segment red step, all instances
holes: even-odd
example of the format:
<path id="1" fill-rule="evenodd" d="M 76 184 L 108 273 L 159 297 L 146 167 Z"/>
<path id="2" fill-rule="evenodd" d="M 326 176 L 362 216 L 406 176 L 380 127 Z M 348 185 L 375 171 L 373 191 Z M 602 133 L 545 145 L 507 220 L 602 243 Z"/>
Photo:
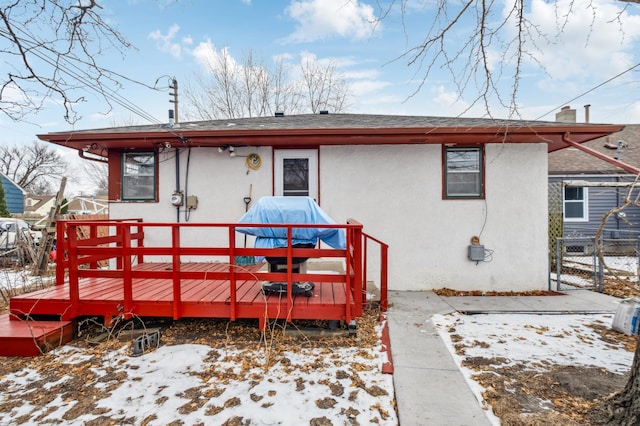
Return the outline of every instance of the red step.
<path id="1" fill-rule="evenodd" d="M 73 321 L 43 321 L 11 319 L 9 314 L 0 315 L 0 356 L 20 356 L 27 357 L 36 356 L 70 342 L 73 338 L 74 325 Z"/>

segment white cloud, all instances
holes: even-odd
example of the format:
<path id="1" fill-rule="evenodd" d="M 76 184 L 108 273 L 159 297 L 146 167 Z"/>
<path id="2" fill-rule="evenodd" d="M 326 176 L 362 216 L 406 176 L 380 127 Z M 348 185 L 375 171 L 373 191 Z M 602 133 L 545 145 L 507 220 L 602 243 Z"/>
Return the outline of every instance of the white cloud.
<path id="1" fill-rule="evenodd" d="M 296 30 L 286 38 L 283 42 L 294 43 L 310 42 L 335 37 L 339 37 L 351 39 L 365 39 L 370 37 L 381 28 L 381 24 L 376 24 L 376 19 L 373 8 L 369 5 L 359 3 L 359 0 L 301 0 L 293 1 L 286 9 L 287 15 L 297 22 Z"/>
<path id="2" fill-rule="evenodd" d="M 177 24 L 173 24 L 169 29 L 166 35 L 159 30 L 155 30 L 148 35 L 148 39 L 149 38 L 156 41 L 158 49 L 163 52 L 170 53 L 174 58 L 179 59 L 181 58 L 182 50 L 181 45 L 173 40 L 174 39 L 180 28 Z"/>
<path id="3" fill-rule="evenodd" d="M 205 72 L 212 70 L 219 64 L 226 62 L 228 67 L 232 68 L 232 75 L 241 75 L 242 65 L 231 55 L 228 48 L 217 49 L 211 40 L 209 39 L 199 43 L 191 52 L 197 62 Z"/>
<path id="4" fill-rule="evenodd" d="M 536 25 L 540 35 L 532 39 L 527 48 L 532 50 L 534 44 L 542 51 L 534 57 L 546 70 L 551 80 L 586 80 L 592 78 L 602 81 L 627 69 L 635 62 L 633 44 L 640 39 L 640 16 L 633 16 L 623 11 L 625 5 L 618 1 L 606 0 L 593 0 L 588 5 L 570 0 L 560 0 L 550 3 L 543 0 L 532 0 L 531 9 L 526 18 Z"/>

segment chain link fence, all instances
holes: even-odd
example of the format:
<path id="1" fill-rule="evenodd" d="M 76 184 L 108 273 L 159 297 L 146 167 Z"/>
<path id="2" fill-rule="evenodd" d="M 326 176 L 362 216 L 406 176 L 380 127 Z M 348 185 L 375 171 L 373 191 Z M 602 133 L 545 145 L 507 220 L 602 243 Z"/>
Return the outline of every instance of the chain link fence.
<path id="1" fill-rule="evenodd" d="M 596 247 L 595 237 L 581 237 L 577 238 L 556 238 L 555 264 L 550 273 L 550 280 L 556 282 L 556 291 L 564 291 L 576 289 L 592 289 L 602 292 L 605 288 L 610 289 L 622 286 L 637 287 L 640 282 L 639 272 L 640 258 L 640 240 L 636 238 L 622 239 L 601 239 Z"/>

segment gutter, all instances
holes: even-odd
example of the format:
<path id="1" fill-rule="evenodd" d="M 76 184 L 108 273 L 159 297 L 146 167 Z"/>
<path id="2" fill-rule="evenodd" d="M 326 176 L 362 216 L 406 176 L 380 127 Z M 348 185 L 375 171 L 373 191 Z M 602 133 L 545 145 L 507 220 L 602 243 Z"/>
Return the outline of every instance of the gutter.
<path id="1" fill-rule="evenodd" d="M 93 157 L 85 156 L 85 151 L 81 150 L 78 150 L 78 154 L 80 158 L 97 162 L 101 163 L 108 164 L 108 160 L 106 160 L 102 157 L 98 158 L 99 157 Z"/>
<path id="2" fill-rule="evenodd" d="M 621 161 L 608 156 L 593 149 L 582 145 L 581 144 L 570 139 L 570 132 L 563 133 L 562 139 L 565 143 L 590 155 L 600 159 L 618 167 L 632 174 L 640 175 L 640 169 L 637 168 Z"/>

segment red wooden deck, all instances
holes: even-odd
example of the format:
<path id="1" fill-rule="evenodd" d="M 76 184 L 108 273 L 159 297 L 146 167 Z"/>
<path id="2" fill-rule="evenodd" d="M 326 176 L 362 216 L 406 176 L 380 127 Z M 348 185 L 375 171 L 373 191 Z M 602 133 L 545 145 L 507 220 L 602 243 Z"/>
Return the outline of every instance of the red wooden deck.
<path id="1" fill-rule="evenodd" d="M 351 311 L 353 316 L 361 315 L 361 307 L 357 306 L 355 295 L 350 294 L 348 306 L 345 285 L 342 275 L 320 274 L 292 274 L 313 282 L 314 278 L 337 281 L 317 281 L 311 297 L 303 295 L 292 295 L 290 304 L 286 295 L 264 294 L 261 289 L 262 280 L 257 277 L 266 273 L 264 264 L 238 267 L 235 290 L 236 294 L 235 312 L 232 312 L 230 280 L 216 278 L 228 273 L 229 265 L 221 263 L 188 263 L 181 265 L 181 273 L 200 278 L 181 279 L 180 298 L 180 317 L 234 318 L 256 318 L 263 326 L 265 321 L 279 319 L 314 319 L 347 320 L 346 312 Z M 173 278 L 132 278 L 132 297 L 133 303 L 129 312 L 125 312 L 124 286 L 121 278 L 93 277 L 79 279 L 79 304 L 75 308 L 70 300 L 70 283 L 14 297 L 10 300 L 10 309 L 13 314 L 23 317 L 27 315 L 32 317 L 56 315 L 65 320 L 81 316 L 103 316 L 108 319 L 120 315 L 174 317 L 174 307 Z M 172 263 L 144 263 L 132 267 L 132 275 L 146 275 L 150 273 L 172 274 Z"/>
<path id="2" fill-rule="evenodd" d="M 37 319 L 58 319 L 59 332 L 42 328 L 41 340 L 35 341 L 32 331 L 34 327 L 22 327 L 25 341 L 31 338 L 30 353 L 25 349 L 22 355 L 32 355 L 48 337 L 68 339 L 69 322 L 84 316 L 101 316 L 108 325 L 114 317 L 189 317 L 238 319 L 243 318 L 257 319 L 262 329 L 272 320 L 337 320 L 349 323 L 362 315 L 366 301 L 367 241 L 380 245 L 380 290 L 382 311 L 387 307 L 387 245 L 362 232 L 362 225 L 354 221 L 342 225 L 243 224 L 242 227 L 287 227 L 288 243 L 287 248 L 263 249 L 236 247 L 238 224 L 189 224 L 145 223 L 139 220 L 102 221 L 58 221 L 57 228 L 56 286 L 11 298 L 9 306 L 11 313 L 0 320 L 0 342 L 2 346 L 18 333 L 15 322 Z M 295 273 L 288 267 L 285 272 L 269 272 L 266 264 L 246 265 L 235 264 L 238 258 L 255 257 L 284 257 L 290 266 L 295 258 L 320 258 L 338 262 L 344 266 L 344 273 L 313 272 Z M 308 248 L 294 248 L 292 242 L 293 231 L 295 227 L 343 228 L 346 236 L 346 249 Z M 261 284 L 266 281 L 288 282 L 288 294 L 263 294 Z M 292 294 L 290 284 L 297 281 L 315 283 L 311 297 Z M 209 242 L 207 246 L 193 245 L 195 240 Z M 208 233 L 217 233 L 215 237 L 201 237 Z M 0 351 L 0 355 L 14 354 Z"/>

